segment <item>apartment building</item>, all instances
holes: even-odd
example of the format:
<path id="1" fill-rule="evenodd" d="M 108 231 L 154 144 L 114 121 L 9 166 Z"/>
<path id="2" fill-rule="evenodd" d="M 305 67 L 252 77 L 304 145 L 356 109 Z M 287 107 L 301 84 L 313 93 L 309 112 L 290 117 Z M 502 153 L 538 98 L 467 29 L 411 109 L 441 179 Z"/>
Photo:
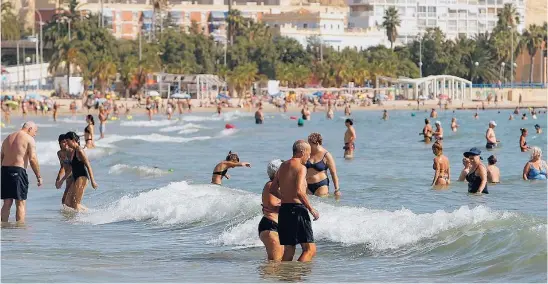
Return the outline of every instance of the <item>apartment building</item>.
<path id="1" fill-rule="evenodd" d="M 402 24 L 398 31 L 399 36 L 396 44 L 404 44 L 416 37 L 428 28 L 438 27 L 450 38 L 455 38 L 461 35 L 471 37 L 479 33 L 490 32 L 496 25 L 498 18 L 498 14 L 502 9 L 505 3 L 513 3 L 516 7 L 521 19 L 518 31 L 522 31 L 525 26 L 525 0 L 347 0 L 350 8 L 349 19 L 349 27 L 367 28 L 382 25 L 385 10 L 394 5 L 398 11 Z"/>

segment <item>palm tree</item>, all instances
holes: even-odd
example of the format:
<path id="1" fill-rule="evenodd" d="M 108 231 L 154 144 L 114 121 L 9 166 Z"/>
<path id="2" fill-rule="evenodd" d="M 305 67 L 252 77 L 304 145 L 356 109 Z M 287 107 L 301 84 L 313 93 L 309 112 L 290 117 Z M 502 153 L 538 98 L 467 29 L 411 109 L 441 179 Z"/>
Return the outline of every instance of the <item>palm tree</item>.
<path id="1" fill-rule="evenodd" d="M 524 43 L 527 49 L 528 53 L 530 57 L 530 66 L 529 83 L 532 83 L 533 79 L 534 62 L 533 61 L 535 56 L 538 49 L 542 47 L 544 36 L 542 28 L 543 27 L 532 24 L 527 29 L 524 33 L 523 36 Z"/>
<path id="2" fill-rule="evenodd" d="M 107 86 L 109 86 L 111 81 L 115 78 L 117 72 L 117 68 L 115 63 L 109 58 L 105 58 L 103 57 L 97 61 L 93 62 L 91 70 L 92 75 L 95 80 L 100 88 L 101 92 L 104 92 Z"/>
<path id="3" fill-rule="evenodd" d="M 385 9 L 385 13 L 383 17 L 383 21 L 382 25 L 386 30 L 387 37 L 391 44 L 391 49 L 393 49 L 393 43 L 394 43 L 396 39 L 398 34 L 397 30 L 401 23 L 401 21 L 399 18 L 398 11 L 393 5 L 386 10 Z"/>
<path id="4" fill-rule="evenodd" d="M 152 24 L 152 33 L 155 39 L 156 37 L 156 20 L 157 14 L 160 14 L 160 16 L 162 16 L 161 14 L 163 10 L 168 7 L 168 1 L 166 0 L 152 0 L 151 3 L 153 7 Z"/>
<path id="5" fill-rule="evenodd" d="M 64 67 L 66 69 L 67 79 L 67 92 L 70 92 L 70 86 L 71 66 L 80 71 L 81 72 L 86 68 L 87 60 L 86 56 L 79 49 L 75 47 L 75 43 L 68 40 L 69 39 L 64 38 L 57 42 L 54 48 L 55 51 L 52 56 L 48 69 L 49 73 L 55 73 L 60 69 Z"/>
<path id="6" fill-rule="evenodd" d="M 1 5 L 1 19 L 2 23 L 1 38 L 3 40 L 17 40 L 21 38 L 21 28 L 20 21 L 18 16 L 12 12 L 12 6 L 10 2 L 3 2 Z"/>
<path id="7" fill-rule="evenodd" d="M 506 29 L 509 26 L 513 28 L 515 28 L 520 22 L 520 16 L 516 8 L 513 3 L 505 3 L 502 10 L 498 15 L 498 21 L 497 26 L 502 29 Z"/>
<path id="8" fill-rule="evenodd" d="M 245 20 L 239 10 L 233 9 L 230 8 L 228 13 L 227 20 L 226 18 L 228 25 L 228 37 L 229 43 L 231 46 L 234 42 L 234 37 L 240 34 L 242 31 L 245 25 Z M 230 4 L 231 0 L 229 0 Z"/>
<path id="9" fill-rule="evenodd" d="M 241 98 L 245 95 L 245 91 L 249 90 L 252 84 L 257 80 L 258 76 L 258 70 L 257 66 L 253 63 L 249 63 L 237 66 L 232 72 L 230 72 L 229 78 L 229 82 L 236 91 Z"/>

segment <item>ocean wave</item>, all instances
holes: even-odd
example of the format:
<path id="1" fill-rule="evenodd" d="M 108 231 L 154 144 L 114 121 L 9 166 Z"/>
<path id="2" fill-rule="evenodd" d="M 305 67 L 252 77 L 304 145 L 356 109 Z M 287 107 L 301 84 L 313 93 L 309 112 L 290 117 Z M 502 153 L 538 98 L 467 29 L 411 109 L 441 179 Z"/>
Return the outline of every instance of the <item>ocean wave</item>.
<path id="1" fill-rule="evenodd" d="M 124 121 L 120 123 L 121 126 L 138 127 L 159 127 L 171 125 L 177 123 L 178 120 L 152 120 L 150 121 Z"/>
<path id="2" fill-rule="evenodd" d="M 183 137 L 179 137 L 169 136 L 153 133 L 154 134 L 142 135 L 125 136 L 119 135 L 110 135 L 104 138 L 105 139 L 98 140 L 96 144 L 101 145 L 110 145 L 113 143 L 125 140 L 139 140 L 149 142 L 167 142 L 180 143 L 184 143 L 197 140 L 207 140 L 213 138 L 209 136 Z"/>
<path id="3" fill-rule="evenodd" d="M 197 129 L 185 129 L 180 131 L 179 130 L 178 134 L 190 134 L 195 133 L 200 131 Z"/>
<path id="4" fill-rule="evenodd" d="M 140 166 L 133 166 L 125 164 L 117 164 L 109 168 L 109 174 L 118 175 L 129 173 L 136 174 L 141 177 L 155 177 L 162 176 L 168 173 L 168 171 L 160 169 L 156 167 Z"/>
<path id="5" fill-rule="evenodd" d="M 36 148 L 38 160 L 40 165 L 59 165 L 59 161 L 57 155 L 57 151 L 59 151 L 59 145 L 57 141 L 40 141 L 36 143 Z M 97 147 L 93 149 L 84 149 L 85 153 L 86 153 L 88 158 L 92 161 L 98 158 L 109 155 L 115 152 L 115 149 L 101 147 Z"/>
<path id="6" fill-rule="evenodd" d="M 58 118 L 57 121 L 58 122 L 73 124 L 87 124 L 85 117 L 78 118 L 74 117 L 64 117 L 62 118 Z"/>
<path id="7" fill-rule="evenodd" d="M 220 114 L 222 115 L 214 114 L 210 116 L 204 116 L 186 115 L 181 118 L 182 121 L 189 122 L 211 121 L 229 121 L 237 119 L 241 117 L 251 117 L 255 115 L 252 113 L 236 111 L 232 111 L 234 112 L 225 112 Z"/>
<path id="8" fill-rule="evenodd" d="M 185 130 L 193 130 L 202 129 L 206 128 L 198 124 L 188 123 L 186 123 L 188 124 L 171 126 L 159 129 L 160 132 L 171 132 Z"/>
<path id="9" fill-rule="evenodd" d="M 236 133 L 237 131 L 238 133 L 238 129 L 234 129 L 234 128 L 232 129 L 224 129 L 221 131 L 220 132 L 219 136 L 223 137 L 226 136 L 230 136 Z"/>
<path id="10" fill-rule="evenodd" d="M 125 196 L 103 209 L 93 210 L 86 214 L 80 215 L 78 221 L 93 224 L 103 224 L 130 220 L 137 221 L 151 221 L 163 225 L 171 225 L 175 224 L 186 225 L 196 225 L 196 223 L 209 224 L 241 218 L 256 210 L 261 198 L 258 195 L 214 185 L 190 185 L 183 181 L 171 183 L 165 187 L 141 193 L 135 196 Z"/>
<path id="11" fill-rule="evenodd" d="M 46 124 L 36 123 L 36 126 L 39 128 L 49 128 L 56 127 L 59 125 L 55 124 Z"/>

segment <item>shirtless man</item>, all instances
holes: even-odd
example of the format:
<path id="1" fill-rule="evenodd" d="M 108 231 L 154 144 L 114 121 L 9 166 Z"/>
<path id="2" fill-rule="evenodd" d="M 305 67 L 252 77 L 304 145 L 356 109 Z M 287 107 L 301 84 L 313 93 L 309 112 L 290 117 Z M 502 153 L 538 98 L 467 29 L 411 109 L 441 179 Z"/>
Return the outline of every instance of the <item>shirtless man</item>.
<path id="1" fill-rule="evenodd" d="M 426 143 L 430 143 L 431 141 L 433 130 L 429 120 L 427 119 L 425 119 L 425 125 L 423 128 L 422 133 L 419 134 L 424 136 L 424 142 Z"/>
<path id="2" fill-rule="evenodd" d="M 98 117 L 100 121 L 100 127 L 99 125 L 100 135 L 101 139 L 103 139 L 106 128 L 106 122 L 108 118 L 108 114 L 106 110 L 102 107 L 101 106 Z"/>
<path id="3" fill-rule="evenodd" d="M 29 121 L 24 124 L 21 130 L 13 133 L 6 137 L 2 144 L 1 151 L 1 199 L 4 200 L 1 212 L 1 222 L 8 222 L 11 208 L 14 199 L 16 203 L 16 221 L 23 224 L 25 220 L 25 209 L 28 190 L 28 177 L 26 171 L 29 163 L 36 176 L 37 180 L 38 186 L 42 186 L 42 179 L 40 173 L 40 169 L 35 149 L 35 144 L 34 137 L 36 136 L 38 128 L 34 122 Z"/>
<path id="4" fill-rule="evenodd" d="M 301 111 L 303 121 L 304 120 L 310 120 L 311 113 L 310 112 L 308 109 L 308 106 L 304 106 Z"/>
<path id="5" fill-rule="evenodd" d="M 262 105 L 260 105 L 258 109 L 255 113 L 255 123 L 258 124 L 263 124 L 264 119 L 264 115 L 262 111 Z"/>
<path id="6" fill-rule="evenodd" d="M 8 105 L 2 105 L 2 110 L 4 113 L 4 119 L 5 125 L 9 125 L 11 122 L 10 116 L 11 112 L 10 106 Z"/>
<path id="7" fill-rule="evenodd" d="M 384 110 L 383 113 L 382 119 L 384 120 L 388 120 L 389 116 L 387 110 Z"/>
<path id="8" fill-rule="evenodd" d="M 309 261 L 316 255 L 316 246 L 314 242 L 313 233 L 310 218 L 308 213 L 310 213 L 316 221 L 319 217 L 319 213 L 313 208 L 309 202 L 306 191 L 306 167 L 304 166 L 310 156 L 311 148 L 309 144 L 303 140 L 298 140 L 293 145 L 293 153 L 292 158 L 282 163 L 270 187 L 270 192 L 275 196 L 279 197 L 281 201 L 281 205 L 279 209 L 278 224 L 278 229 L 280 244 L 284 246 L 284 250 L 282 261 L 292 261 L 295 253 L 296 244 L 299 243 L 302 249 L 302 253 L 298 260 L 304 262 Z"/>
<path id="9" fill-rule="evenodd" d="M 327 119 L 333 119 L 334 115 L 332 104 L 331 100 L 328 101 L 327 115 Z"/>
<path id="10" fill-rule="evenodd" d="M 487 131 L 485 136 L 487 141 L 486 143 L 486 147 L 487 149 L 491 149 L 495 148 L 500 141 L 496 139 L 495 133 L 494 129 L 497 125 L 495 121 L 490 121 L 489 123 L 489 127 Z"/>
<path id="11" fill-rule="evenodd" d="M 351 159 L 353 158 L 353 154 L 355 147 L 356 134 L 353 125 L 353 120 L 349 119 L 345 119 L 345 126 L 347 127 L 347 131 L 345 133 L 344 140 L 345 146 L 342 148 L 345 150 L 344 155 L 345 159 Z"/>
<path id="12" fill-rule="evenodd" d="M 432 118 L 437 118 L 437 113 L 435 109 L 433 107 L 430 114 L 431 119 Z"/>
<path id="13" fill-rule="evenodd" d="M 349 104 L 346 104 L 344 112 L 345 114 L 345 116 L 350 116 L 351 114 L 351 109 Z"/>

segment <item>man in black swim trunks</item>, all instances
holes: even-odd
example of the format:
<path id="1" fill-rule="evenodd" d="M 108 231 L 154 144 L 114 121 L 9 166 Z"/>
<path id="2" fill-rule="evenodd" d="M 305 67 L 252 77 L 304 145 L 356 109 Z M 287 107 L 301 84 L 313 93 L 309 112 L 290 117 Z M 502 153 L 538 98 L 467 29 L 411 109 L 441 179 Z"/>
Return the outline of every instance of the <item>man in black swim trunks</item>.
<path id="1" fill-rule="evenodd" d="M 29 183 L 26 169 L 29 163 L 36 176 L 38 186 L 42 186 L 42 180 L 35 148 L 35 137 L 38 129 L 35 123 L 29 121 L 24 124 L 21 130 L 13 133 L 6 137 L 2 144 L 1 153 L 1 198 L 4 202 L 1 211 L 1 222 L 8 222 L 11 208 L 14 200 L 16 204 L 16 221 L 23 224 L 25 220 L 25 209 Z"/>
<path id="2" fill-rule="evenodd" d="M 280 240 L 280 244 L 284 246 L 284 253 L 281 261 L 292 261 L 295 253 L 296 244 L 300 244 L 302 248 L 302 254 L 297 261 L 309 261 L 316 255 L 316 247 L 314 241 L 309 211 L 316 221 L 319 217 L 319 213 L 310 205 L 306 191 L 306 168 L 304 165 L 310 156 L 311 148 L 309 144 L 303 140 L 298 140 L 293 145 L 293 154 L 292 158 L 282 163 L 270 187 L 270 192 L 281 199 L 281 205 L 279 209 L 278 224 L 278 232 Z"/>

